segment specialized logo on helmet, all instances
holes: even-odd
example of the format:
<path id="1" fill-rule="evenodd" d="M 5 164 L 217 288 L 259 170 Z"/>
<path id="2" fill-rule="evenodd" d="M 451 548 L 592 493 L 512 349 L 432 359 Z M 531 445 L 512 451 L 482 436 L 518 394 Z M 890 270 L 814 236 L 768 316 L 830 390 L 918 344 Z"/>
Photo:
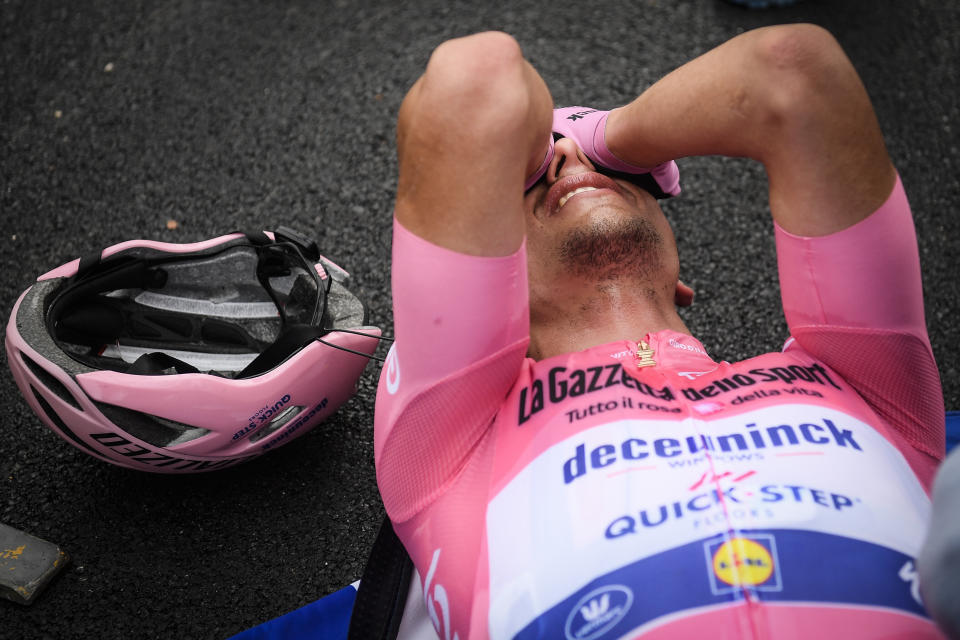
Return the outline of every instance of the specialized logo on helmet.
<path id="1" fill-rule="evenodd" d="M 743 588 L 766 591 L 778 591 L 782 589 L 774 537 L 768 534 L 755 534 L 748 537 L 736 537 L 725 540 L 717 539 L 705 544 L 711 580 L 711 589 L 716 594 L 728 593 Z"/>
<path id="2" fill-rule="evenodd" d="M 610 585 L 592 591 L 579 600 L 568 615 L 565 627 L 565 635 L 568 640 L 591 640 L 601 637 L 623 619 L 629 610 L 633 602 L 633 593 L 628 587 L 620 585 Z"/>
<path id="3" fill-rule="evenodd" d="M 398 358 L 396 351 L 396 342 L 390 348 L 385 361 L 385 375 L 386 389 L 390 395 L 394 395 L 398 390 L 400 382 L 400 368 Z"/>
<path id="4" fill-rule="evenodd" d="M 200 460 L 184 458 L 164 454 L 135 443 L 115 433 L 109 432 L 96 432 L 90 434 L 90 438 L 113 454 L 119 454 L 130 460 L 152 467 L 163 468 L 168 468 L 173 471 L 206 471 L 223 468 L 249 459 L 251 456 L 228 458 L 217 460 Z"/>

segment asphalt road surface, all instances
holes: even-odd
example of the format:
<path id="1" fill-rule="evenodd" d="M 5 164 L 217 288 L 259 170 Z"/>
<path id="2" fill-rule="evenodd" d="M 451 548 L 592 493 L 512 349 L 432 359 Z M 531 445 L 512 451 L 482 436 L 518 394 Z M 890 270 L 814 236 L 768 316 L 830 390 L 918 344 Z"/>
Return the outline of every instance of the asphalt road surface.
<path id="1" fill-rule="evenodd" d="M 485 3 L 439 0 L 398 4 L 360 0 L 265 2 L 214 0 L 70 2 L 4 0 L 0 2 L 0 308 L 7 319 L 18 295 L 41 273 L 97 248 L 138 237 L 186 243 L 238 229 L 291 225 L 315 235 L 324 252 L 349 270 L 375 324 L 392 334 L 389 270 L 391 210 L 396 171 L 394 125 L 398 106 L 435 46 L 449 37 L 497 28 L 513 34 L 550 85 L 556 103 L 611 107 L 627 102 L 669 70 L 743 30 L 779 22 L 813 21 L 833 31 L 863 76 L 914 209 L 924 276 L 927 321 L 949 408 L 960 409 L 958 303 L 960 131 L 960 3 L 938 1 L 808 0 L 786 10 L 746 11 L 717 0 L 596 2 L 539 3 L 528 0 Z M 355 397 L 310 434 L 251 463 L 204 475 L 173 477 L 124 470 L 92 459 L 55 436 L 30 412 L 5 367 L 0 372 L 0 521 L 64 546 L 74 561 L 30 608 L 0 600 L 0 638 L 223 638 L 309 603 L 359 578 L 382 515 L 373 468 L 372 421 L 378 366 L 369 365 Z M 763 172 L 757 164 L 732 158 L 682 159 L 683 196 L 664 205 L 678 236 L 684 279 L 698 291 L 697 302 L 683 317 L 716 359 L 735 360 L 780 347 L 785 336 Z"/>

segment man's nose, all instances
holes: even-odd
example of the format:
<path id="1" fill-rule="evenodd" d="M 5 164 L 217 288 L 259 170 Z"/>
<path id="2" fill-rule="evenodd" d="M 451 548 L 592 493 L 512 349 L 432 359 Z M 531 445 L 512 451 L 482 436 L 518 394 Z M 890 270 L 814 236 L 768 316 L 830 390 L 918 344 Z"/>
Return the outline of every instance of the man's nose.
<path id="1" fill-rule="evenodd" d="M 564 137 L 556 141 L 554 147 L 554 156 L 547 171 L 548 184 L 552 184 L 565 176 L 586 172 L 595 171 L 595 167 L 572 139 Z"/>

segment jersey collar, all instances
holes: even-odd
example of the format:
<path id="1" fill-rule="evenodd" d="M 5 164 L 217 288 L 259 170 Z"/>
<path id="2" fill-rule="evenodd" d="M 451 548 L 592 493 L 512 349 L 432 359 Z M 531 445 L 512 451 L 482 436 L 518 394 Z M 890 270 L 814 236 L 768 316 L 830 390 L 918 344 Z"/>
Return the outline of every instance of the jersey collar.
<path id="1" fill-rule="evenodd" d="M 638 341 L 626 341 L 627 347 L 631 352 L 631 358 L 641 368 L 653 368 L 672 371 L 676 374 L 694 376 L 714 370 L 718 365 L 709 355 L 700 341 L 690 335 L 670 330 L 663 330 L 658 332 L 648 334 Z M 623 357 L 625 365 L 628 359 Z"/>

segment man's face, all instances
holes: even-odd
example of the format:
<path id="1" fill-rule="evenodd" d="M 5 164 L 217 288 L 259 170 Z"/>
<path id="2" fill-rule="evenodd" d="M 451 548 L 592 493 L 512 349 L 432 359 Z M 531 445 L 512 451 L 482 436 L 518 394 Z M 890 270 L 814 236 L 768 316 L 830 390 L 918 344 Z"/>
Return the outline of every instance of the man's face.
<path id="1" fill-rule="evenodd" d="M 643 293 L 668 292 L 671 298 L 677 281 L 678 261 L 673 233 L 656 200 L 647 192 L 627 182 L 610 178 L 596 172 L 592 164 L 570 139 L 562 138 L 556 142 L 554 158 L 544 179 L 525 195 L 527 252 L 530 289 L 531 320 L 536 321 L 537 312 L 554 313 L 572 301 L 578 290 L 588 292 L 622 281 L 644 287 Z"/>

